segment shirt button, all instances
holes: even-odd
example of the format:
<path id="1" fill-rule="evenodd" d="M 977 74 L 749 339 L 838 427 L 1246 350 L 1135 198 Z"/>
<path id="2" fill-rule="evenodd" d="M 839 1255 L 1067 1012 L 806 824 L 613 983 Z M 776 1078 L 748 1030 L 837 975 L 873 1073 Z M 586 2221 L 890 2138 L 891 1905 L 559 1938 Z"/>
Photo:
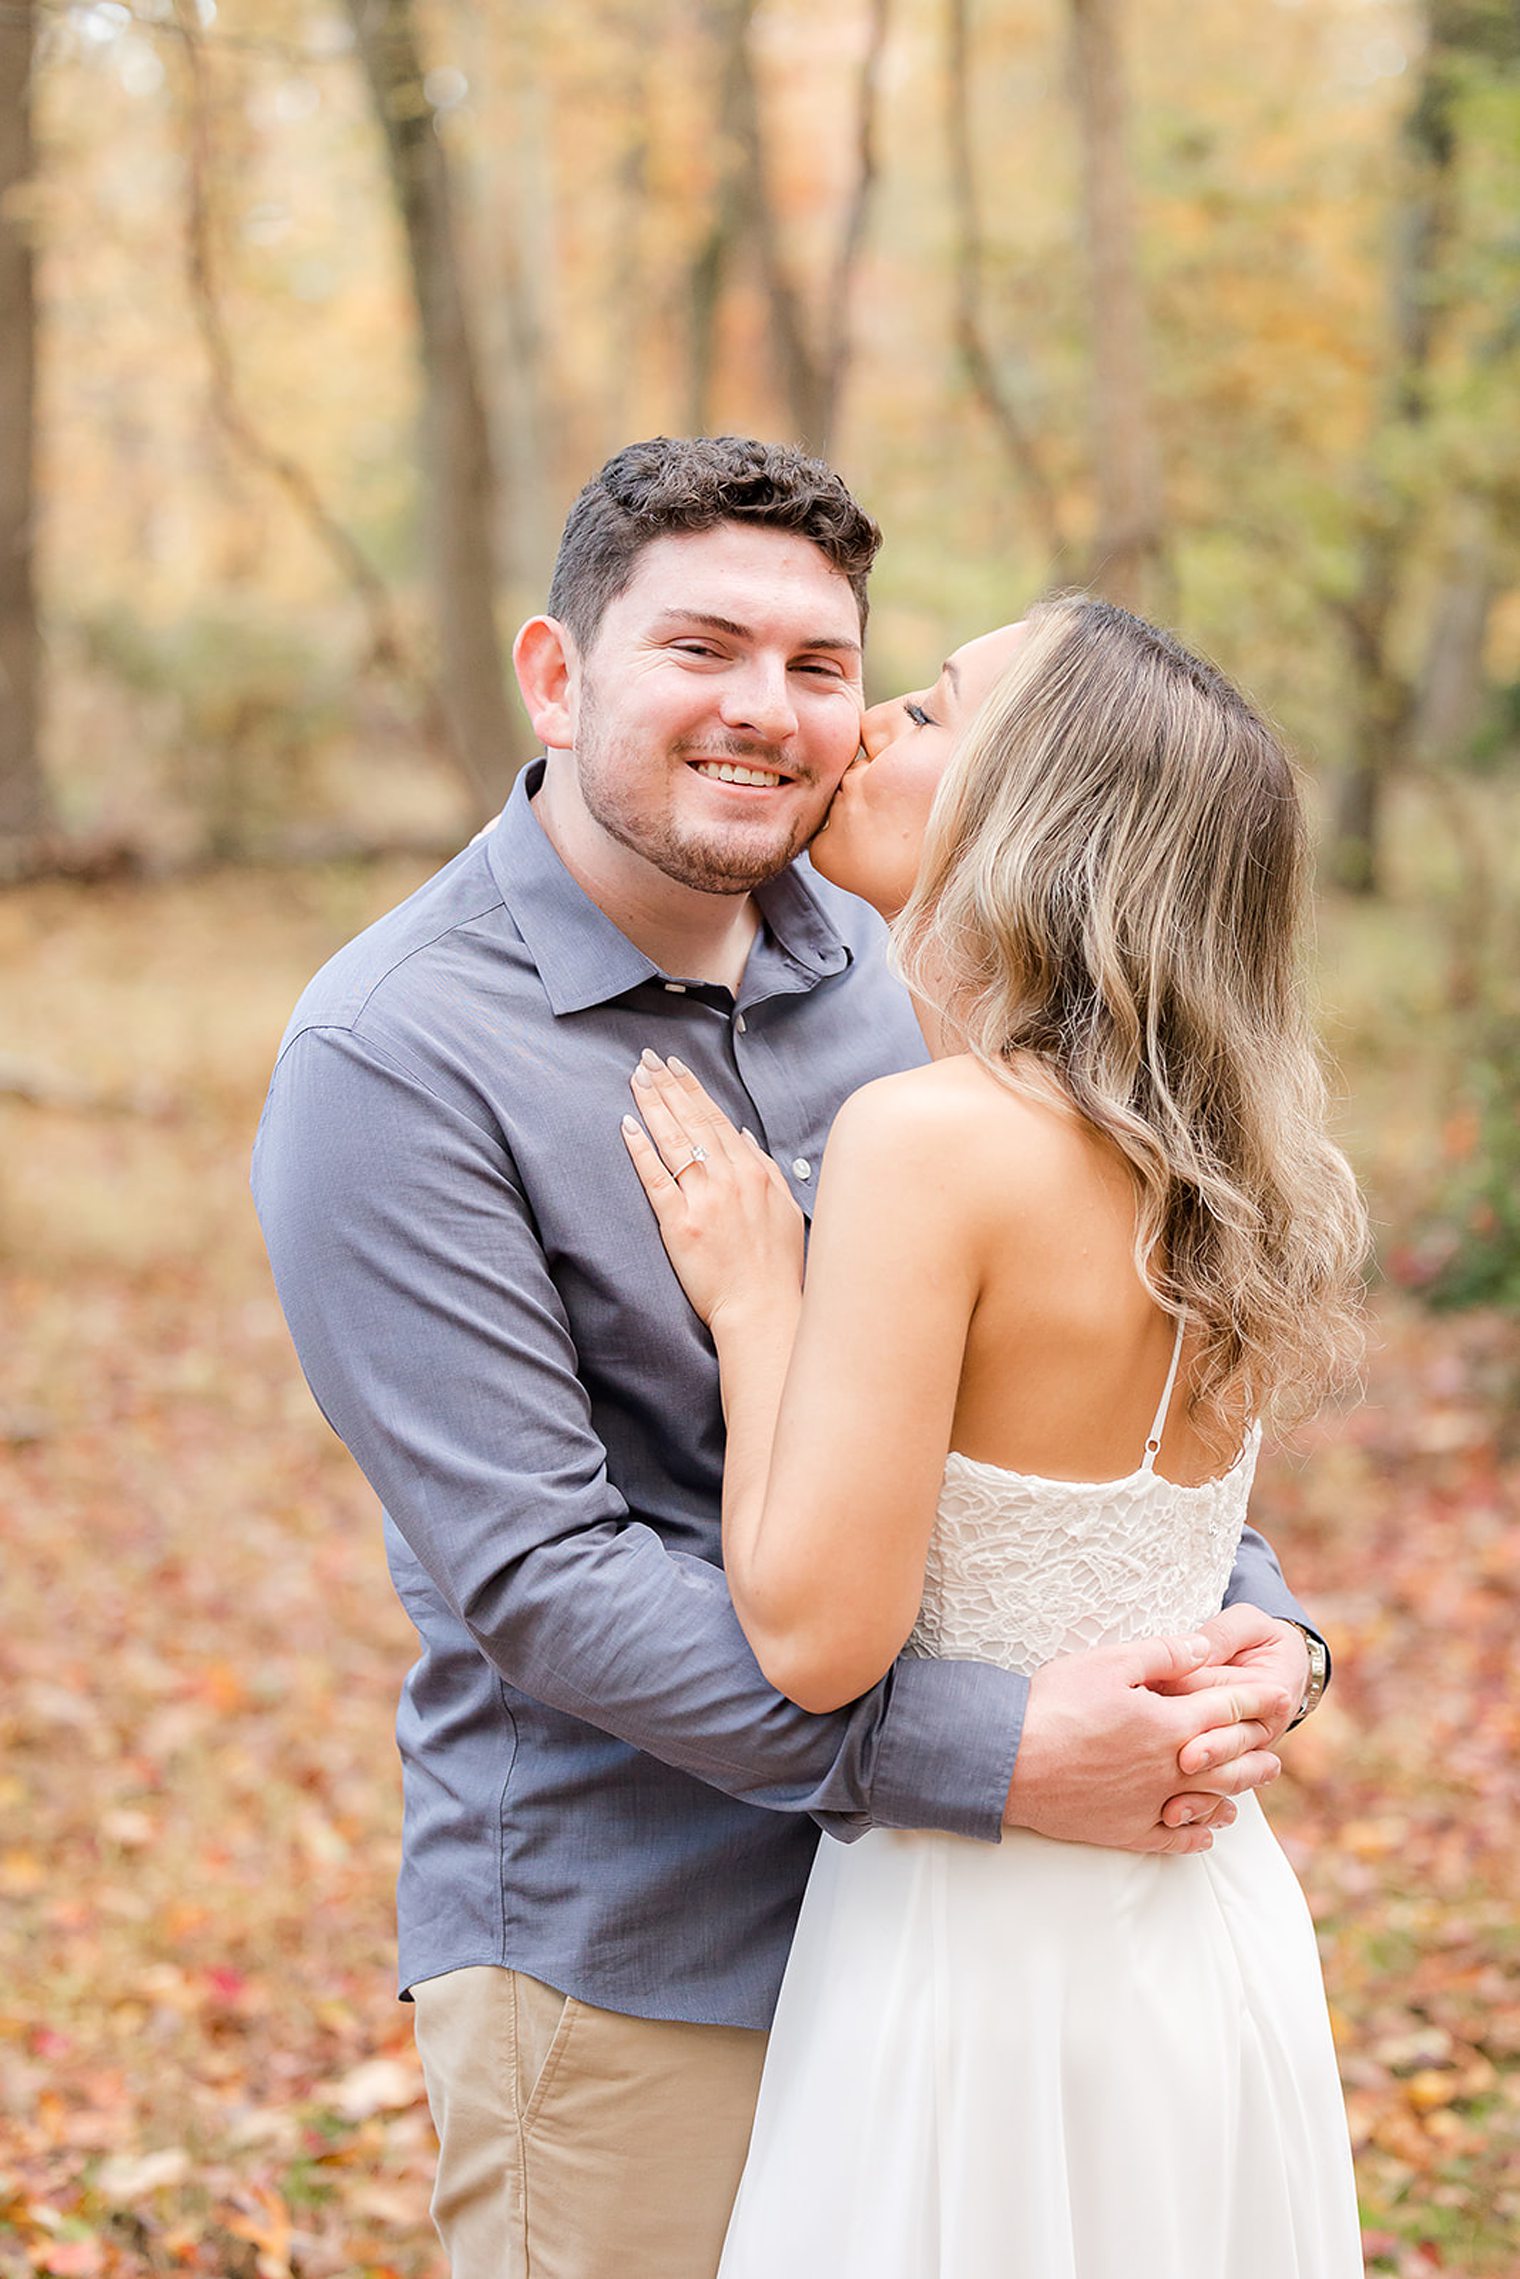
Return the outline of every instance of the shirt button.
<path id="1" fill-rule="evenodd" d="M 744 1014 L 740 1013 L 736 1015 L 735 1025 L 738 1033 L 744 1035 L 747 1031 L 747 1025 Z"/>
<path id="2" fill-rule="evenodd" d="M 793 1175 L 800 1181 L 810 1180 L 812 1173 L 811 1163 L 806 1159 L 800 1157 L 793 1160 L 792 1167 Z"/>

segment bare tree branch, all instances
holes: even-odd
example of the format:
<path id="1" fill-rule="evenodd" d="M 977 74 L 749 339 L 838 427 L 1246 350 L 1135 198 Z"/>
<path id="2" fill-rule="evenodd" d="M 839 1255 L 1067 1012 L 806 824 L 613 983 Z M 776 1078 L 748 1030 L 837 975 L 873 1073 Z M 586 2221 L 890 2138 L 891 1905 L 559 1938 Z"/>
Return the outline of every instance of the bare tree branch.
<path id="1" fill-rule="evenodd" d="M 215 255 L 211 188 L 214 149 L 211 104 L 204 44 L 192 0 L 175 0 L 177 24 L 188 66 L 190 95 L 186 118 L 187 201 L 185 254 L 192 307 L 210 369 L 212 414 L 233 446 L 247 462 L 277 484 L 331 559 L 363 608 L 369 636 L 369 664 L 398 670 L 405 656 L 391 596 L 355 541 L 327 507 L 307 469 L 264 436 L 244 405 L 220 296 Z"/>
<path id="2" fill-rule="evenodd" d="M 947 0 L 946 128 L 955 226 L 955 329 L 957 349 L 968 384 L 998 436 L 1016 480 L 1024 490 L 1053 574 L 1065 559 L 1068 549 L 1057 500 L 1018 406 L 1003 379 L 987 338 L 983 309 L 985 254 L 971 117 L 968 0 Z"/>
<path id="3" fill-rule="evenodd" d="M 828 272 L 822 314 L 813 321 L 789 260 L 772 189 L 760 92 L 750 44 L 756 0 L 729 0 L 724 18 L 718 113 L 719 138 L 725 154 L 711 225 L 692 267 L 692 353 L 690 398 L 694 429 L 708 425 L 717 318 L 723 284 L 743 241 L 753 242 L 769 304 L 780 384 L 795 435 L 808 448 L 826 456 L 833 447 L 851 361 L 851 305 L 879 172 L 877 129 L 883 60 L 890 29 L 890 0 L 869 0 L 865 47 L 856 86 L 855 165 L 839 238 Z"/>
<path id="4" fill-rule="evenodd" d="M 240 52 L 271 57 L 302 69 L 338 64 L 347 67 L 348 55 L 344 46 L 302 47 L 291 41 L 265 35 L 232 32 L 220 26 L 211 31 L 197 18 L 194 31 L 204 36 L 207 46 L 218 52 Z M 38 22 L 49 19 L 65 23 L 77 12 L 78 0 L 0 0 L 0 25 L 22 22 L 30 10 Z M 182 41 L 187 37 L 182 23 L 128 8 L 133 30 L 147 36 Z"/>

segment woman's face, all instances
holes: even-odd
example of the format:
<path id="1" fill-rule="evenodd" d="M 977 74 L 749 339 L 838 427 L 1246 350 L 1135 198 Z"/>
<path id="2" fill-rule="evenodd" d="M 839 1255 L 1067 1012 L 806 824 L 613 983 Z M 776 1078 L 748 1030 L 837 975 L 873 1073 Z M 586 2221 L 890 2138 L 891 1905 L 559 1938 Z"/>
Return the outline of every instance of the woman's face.
<path id="1" fill-rule="evenodd" d="M 863 755 L 846 772 L 823 826 L 808 850 L 814 866 L 825 878 L 865 899 L 887 917 L 894 918 L 908 900 L 918 869 L 929 813 L 940 782 L 960 738 L 1025 637 L 1026 625 L 1015 622 L 966 643 L 947 660 L 934 687 L 877 705 L 864 714 Z"/>

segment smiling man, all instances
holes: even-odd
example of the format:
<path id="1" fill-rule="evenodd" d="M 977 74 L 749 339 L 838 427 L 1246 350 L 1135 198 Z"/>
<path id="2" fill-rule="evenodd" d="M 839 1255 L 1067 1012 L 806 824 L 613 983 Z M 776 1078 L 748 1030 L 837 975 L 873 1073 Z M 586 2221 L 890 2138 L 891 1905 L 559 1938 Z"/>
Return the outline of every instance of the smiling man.
<path id="1" fill-rule="evenodd" d="M 857 507 L 817 537 L 756 519 L 647 537 L 630 557 L 628 586 L 602 601 L 603 580 L 580 575 L 585 559 L 609 533 L 608 491 L 594 485 L 569 518 L 550 596 L 550 614 L 532 619 L 517 637 L 515 659 L 525 702 L 550 755 L 534 812 L 567 867 L 597 904 L 662 964 L 694 954 L 735 990 L 762 919 L 752 893 L 785 870 L 820 827 L 840 779 L 859 749 L 865 580 L 876 532 Z"/>
<path id="2" fill-rule="evenodd" d="M 670 1271 L 619 1130 L 640 1049 L 678 1054 L 780 1163 L 805 1209 L 832 1116 L 858 1085 L 925 1057 L 908 999 L 885 970 L 879 921 L 797 861 L 859 748 L 865 588 L 879 533 L 831 470 L 784 448 L 724 438 L 644 443 L 617 454 L 569 515 L 546 613 L 518 635 L 518 677 L 546 755 L 518 780 L 499 825 L 337 956 L 303 995 L 280 1053 L 255 1153 L 254 1187 L 285 1311 L 313 1392 L 381 1496 L 392 1576 L 421 1642 L 397 1719 L 405 1782 L 400 1948 L 441 2147 L 434 2212 L 460 2279 L 710 2279 L 745 2152 L 765 2039 L 818 1828 L 935 1827 L 994 1844 L 1006 1818 L 1070 1838 L 1154 1851 L 1194 1849 L 1206 1832 L 1161 1825 L 1178 1773 L 1177 1709 L 1102 1654 L 1066 1697 L 1058 1733 L 1030 1714 L 1025 1680 L 994 1666 L 906 1659 L 862 1702 L 811 1717 L 767 1687 L 733 1615 L 719 1565 L 723 1423 L 713 1348 Z M 1248 1535 L 1232 1585 L 1242 1642 L 1298 1615 L 1267 1549 Z M 1218 1796 L 1266 1776 L 1254 1723 L 1212 1730 Z"/>

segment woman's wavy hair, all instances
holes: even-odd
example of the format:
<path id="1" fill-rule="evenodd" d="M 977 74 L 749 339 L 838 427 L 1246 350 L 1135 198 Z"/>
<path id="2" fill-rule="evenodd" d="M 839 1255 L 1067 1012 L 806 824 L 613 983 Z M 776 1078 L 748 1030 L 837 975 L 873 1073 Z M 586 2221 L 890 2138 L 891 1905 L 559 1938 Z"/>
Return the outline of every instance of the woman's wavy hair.
<path id="1" fill-rule="evenodd" d="M 1349 1165 L 1326 1131 L 1326 1088 L 1306 1009 L 1301 971 L 1310 848 L 1294 770 L 1278 738 L 1229 680 L 1166 633 L 1102 600 L 1075 594 L 1038 603 L 1014 658 L 971 726 L 938 792 L 914 893 L 894 927 L 894 959 L 911 988 L 947 1013 L 983 1065 L 1020 1088 L 1042 1071 L 1132 1165 L 1138 1190 L 1136 1265 L 1161 1306 L 1186 1315 L 1200 1334 L 1191 1407 L 1206 1435 L 1233 1446 L 1246 1415 L 1284 1425 L 1312 1410 L 1358 1364 L 1366 1218 Z"/>

